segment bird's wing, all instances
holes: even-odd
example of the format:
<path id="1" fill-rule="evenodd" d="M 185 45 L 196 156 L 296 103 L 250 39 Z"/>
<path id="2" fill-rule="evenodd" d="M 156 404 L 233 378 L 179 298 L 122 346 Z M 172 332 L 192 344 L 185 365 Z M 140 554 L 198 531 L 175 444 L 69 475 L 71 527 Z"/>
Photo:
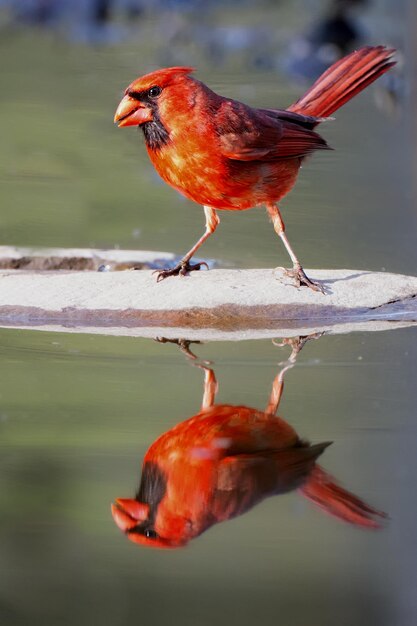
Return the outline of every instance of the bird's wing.
<path id="1" fill-rule="evenodd" d="M 277 119 L 283 121 L 287 121 L 301 126 L 311 130 L 318 124 L 321 122 L 323 122 L 333 118 L 327 118 L 310 116 L 284 109 L 258 109 L 256 110 L 265 114 L 274 119 Z"/>
<path id="2" fill-rule="evenodd" d="M 317 459 L 332 442 L 328 442 L 312 445 L 300 442 L 295 446 L 285 449 L 259 451 L 251 454 L 240 454 L 227 456 L 218 463 L 217 489 L 224 491 L 233 490 L 238 486 L 248 482 L 252 484 L 254 480 L 266 483 L 272 478 L 274 485 L 285 491 L 294 488 L 294 484 L 307 475 Z"/>
<path id="3" fill-rule="evenodd" d="M 228 519 L 242 513 L 264 498 L 269 495 L 283 493 L 300 487 L 305 481 L 313 469 L 316 460 L 330 443 L 326 442 L 312 446 L 302 445 L 284 450 L 272 450 L 250 454 L 233 455 L 225 458 L 217 465 L 217 480 L 211 510 L 218 521 Z"/>
<path id="4" fill-rule="evenodd" d="M 313 125 L 305 116 L 289 116 L 294 121 L 289 121 L 288 116 L 284 115 L 279 116 L 279 112 L 254 109 L 239 102 L 224 99 L 215 114 L 215 123 L 219 139 L 221 155 L 232 160 L 249 161 L 273 161 L 279 159 L 302 157 L 317 149 L 330 149 L 322 137 L 306 126 Z"/>

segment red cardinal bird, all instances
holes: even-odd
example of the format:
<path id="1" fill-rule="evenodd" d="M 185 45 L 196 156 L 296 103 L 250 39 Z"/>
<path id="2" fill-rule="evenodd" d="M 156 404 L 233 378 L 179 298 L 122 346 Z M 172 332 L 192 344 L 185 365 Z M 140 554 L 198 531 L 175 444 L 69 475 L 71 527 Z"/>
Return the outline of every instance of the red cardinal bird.
<path id="1" fill-rule="evenodd" d="M 158 281 L 170 276 L 200 269 L 201 263 L 191 264 L 190 260 L 200 246 L 215 230 L 220 222 L 216 210 L 243 210 L 260 205 L 265 205 L 277 233 L 283 242 L 293 262 L 293 269 L 286 272 L 294 277 L 298 286 L 305 285 L 317 291 L 323 291 L 322 287 L 307 277 L 286 236 L 284 224 L 277 204 L 294 186 L 303 159 L 313 151 L 329 148 L 325 140 L 312 129 L 395 64 L 391 60 L 394 50 L 378 46 L 363 48 L 350 54 L 333 65 L 318 79 L 302 98 L 285 110 L 273 109 L 256 109 L 240 102 L 217 95 L 201 82 L 188 75 L 194 70 L 189 67 L 175 67 L 158 70 L 139 78 L 129 85 L 115 115 L 115 121 L 120 126 L 140 126 L 143 131 L 149 156 L 157 171 L 164 180 L 188 198 L 204 206 L 206 231 L 175 268 L 158 272 Z"/>
<path id="2" fill-rule="evenodd" d="M 282 395 L 284 374 L 295 363 L 294 358 L 275 378 L 269 403 L 264 412 L 246 406 L 214 405 L 217 384 L 213 371 L 205 366 L 205 387 L 201 411 L 196 415 L 172 428 L 153 443 L 145 455 L 140 486 L 135 499 L 118 498 L 112 508 L 112 514 L 117 525 L 133 542 L 154 547 L 167 548 L 182 547 L 213 525 L 242 514 L 265 498 L 298 488 L 302 494 L 336 517 L 356 525 L 371 528 L 380 527 L 374 516 L 385 516 L 341 487 L 315 461 L 330 443 L 311 445 L 301 439 L 289 424 L 275 415 Z"/>

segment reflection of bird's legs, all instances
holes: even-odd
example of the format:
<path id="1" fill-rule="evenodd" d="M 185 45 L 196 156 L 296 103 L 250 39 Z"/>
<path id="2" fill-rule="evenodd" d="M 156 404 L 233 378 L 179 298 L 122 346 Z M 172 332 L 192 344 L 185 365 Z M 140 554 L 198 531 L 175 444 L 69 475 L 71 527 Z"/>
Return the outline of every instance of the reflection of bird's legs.
<path id="1" fill-rule="evenodd" d="M 272 340 L 274 346 L 282 347 L 287 345 L 291 346 L 292 350 L 290 356 L 284 364 L 284 366 L 278 373 L 274 379 L 270 396 L 265 412 L 270 414 L 275 415 L 278 410 L 284 387 L 284 375 L 288 370 L 293 368 L 296 363 L 297 356 L 307 342 L 312 339 L 316 339 L 323 335 L 322 331 L 305 336 L 301 336 L 290 338 L 285 338 L 279 343 L 274 340 Z"/>
<path id="2" fill-rule="evenodd" d="M 270 394 L 269 401 L 265 410 L 266 414 L 274 415 L 277 413 L 284 387 L 284 380 L 283 380 L 285 373 L 295 365 L 295 360 L 291 362 L 288 361 L 286 366 L 281 369 L 274 379 L 272 386 L 272 389 Z"/>
<path id="3" fill-rule="evenodd" d="M 199 270 L 203 264 L 208 268 L 207 263 L 203 262 L 192 264 L 189 261 L 198 249 L 216 229 L 220 221 L 215 209 L 204 205 L 204 211 L 206 218 L 206 227 L 204 233 L 196 243 L 184 256 L 174 268 L 157 271 L 157 282 L 159 282 L 170 276 L 179 275 L 183 276 L 190 271 Z"/>
<path id="4" fill-rule="evenodd" d="M 204 387 L 201 410 L 206 410 L 213 406 L 218 388 L 218 384 L 213 370 L 208 365 L 211 361 L 195 362 L 198 357 L 190 350 L 190 345 L 193 343 L 200 344 L 203 342 L 183 339 L 170 339 L 163 337 L 156 337 L 155 340 L 160 343 L 172 343 L 178 346 L 185 356 L 193 362 L 192 364 L 197 367 L 204 370 Z"/>
<path id="5" fill-rule="evenodd" d="M 205 373 L 204 380 L 204 390 L 201 408 L 202 411 L 206 410 L 212 407 L 215 401 L 215 397 L 218 390 L 218 384 L 213 370 L 205 366 L 199 365 L 199 367 L 203 369 Z"/>
<path id="6" fill-rule="evenodd" d="M 156 337 L 155 340 L 160 343 L 171 343 L 177 345 L 184 354 L 188 358 L 195 361 L 198 357 L 191 351 L 189 346 L 193 343 L 197 344 L 201 344 L 201 341 L 195 341 L 183 339 L 171 339 L 163 337 Z"/>
<path id="7" fill-rule="evenodd" d="M 314 282 L 308 278 L 303 269 L 300 262 L 291 246 L 285 233 L 285 226 L 278 207 L 275 203 L 268 203 L 266 206 L 268 213 L 272 221 L 273 225 L 275 231 L 281 239 L 290 257 L 293 264 L 293 269 L 284 269 L 285 273 L 292 278 L 294 278 L 297 287 L 304 285 L 317 292 L 325 293 L 323 287 L 318 283 Z"/>
<path id="8" fill-rule="evenodd" d="M 318 332 L 307 335 L 287 338 L 283 338 L 279 343 L 273 339 L 272 344 L 278 347 L 283 347 L 287 345 L 291 347 L 292 351 L 287 361 L 295 362 L 296 358 L 299 353 L 303 348 L 307 342 L 313 339 L 317 339 L 324 335 L 324 332 Z"/>

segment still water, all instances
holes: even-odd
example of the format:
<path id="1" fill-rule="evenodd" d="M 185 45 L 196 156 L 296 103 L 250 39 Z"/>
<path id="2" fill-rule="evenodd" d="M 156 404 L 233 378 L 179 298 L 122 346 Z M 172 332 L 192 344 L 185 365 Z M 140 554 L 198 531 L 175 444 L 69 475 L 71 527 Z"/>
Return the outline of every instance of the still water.
<path id="1" fill-rule="evenodd" d="M 147 623 L 206 624 L 250 623 L 305 625 L 412 625 L 417 619 L 415 588 L 417 583 L 415 524 L 417 517 L 415 494 L 416 456 L 416 373 L 417 354 L 415 328 L 392 331 L 321 337 L 307 343 L 294 362 L 288 362 L 290 346 L 274 346 L 270 340 L 191 345 L 198 361 L 192 362 L 174 345 L 147 340 L 7 330 L 0 331 L 1 361 L 1 552 L 1 611 L 3 624 L 85 624 L 89 623 L 124 624 L 141 620 Z M 113 520 L 109 506 L 118 498 L 133 498 L 139 486 L 142 460 L 149 446 L 162 434 L 201 411 L 204 376 L 209 367 L 218 381 L 217 404 L 265 411 L 275 378 L 284 371 L 285 384 L 277 411 L 286 433 L 293 429 L 301 439 L 313 443 L 332 442 L 317 461 L 341 486 L 389 517 L 385 519 L 369 515 L 380 523 L 380 529 L 363 528 L 331 516 L 306 499 L 299 490 L 271 496 L 236 518 L 214 525 L 183 548 L 164 550 L 136 545 L 120 532 Z"/>

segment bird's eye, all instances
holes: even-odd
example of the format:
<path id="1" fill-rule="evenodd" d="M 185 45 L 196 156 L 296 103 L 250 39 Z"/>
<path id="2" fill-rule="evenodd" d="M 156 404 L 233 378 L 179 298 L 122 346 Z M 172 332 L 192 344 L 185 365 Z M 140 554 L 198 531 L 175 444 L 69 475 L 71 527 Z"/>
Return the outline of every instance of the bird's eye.
<path id="1" fill-rule="evenodd" d="M 151 98 L 155 98 L 159 96 L 160 95 L 162 91 L 161 87 L 157 86 L 154 86 L 150 88 L 148 92 L 148 96 Z"/>
<path id="2" fill-rule="evenodd" d="M 148 538 L 154 539 L 157 538 L 157 534 L 155 530 L 151 529 L 147 529 L 144 534 Z"/>

